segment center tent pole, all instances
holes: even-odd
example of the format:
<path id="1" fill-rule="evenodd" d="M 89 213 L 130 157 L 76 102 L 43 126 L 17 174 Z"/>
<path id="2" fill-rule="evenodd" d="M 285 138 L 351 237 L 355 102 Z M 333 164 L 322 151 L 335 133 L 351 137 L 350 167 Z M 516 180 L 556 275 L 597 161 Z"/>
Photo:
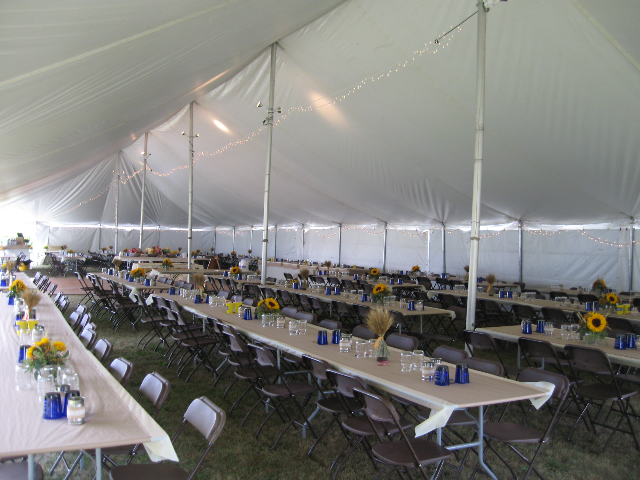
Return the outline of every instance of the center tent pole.
<path id="1" fill-rule="evenodd" d="M 193 172 L 194 168 L 193 129 L 193 115 L 194 101 L 191 101 L 189 111 L 189 163 L 190 167 L 189 184 L 189 199 L 188 222 L 188 242 L 187 246 L 188 260 L 187 268 L 191 270 L 192 262 L 192 226 L 193 204 Z"/>
<path id="2" fill-rule="evenodd" d="M 121 156 L 122 152 L 120 151 L 118 154 L 116 166 L 116 179 L 115 204 L 115 236 L 114 247 L 116 252 L 119 252 L 118 245 L 118 239 L 119 207 L 119 188 L 121 180 Z"/>
<path id="3" fill-rule="evenodd" d="M 271 57 L 270 80 L 268 110 L 268 115 L 264 122 L 267 124 L 267 157 L 265 177 L 264 209 L 263 218 L 263 233 L 262 256 L 261 283 L 266 286 L 267 270 L 268 225 L 269 212 L 270 177 L 271 169 L 272 145 L 274 105 L 275 78 L 276 70 L 276 53 L 277 43 L 271 44 Z"/>
<path id="4" fill-rule="evenodd" d="M 383 247 L 383 255 L 382 272 L 386 274 L 387 254 L 387 248 L 388 228 L 388 224 L 385 220 L 384 225 Z"/>
<path id="5" fill-rule="evenodd" d="M 148 131 L 145 134 L 144 144 L 142 178 L 141 205 L 140 221 L 139 244 L 139 249 L 142 249 L 143 239 L 144 220 L 145 202 L 146 180 L 146 176 L 148 153 Z"/>
<path id="6" fill-rule="evenodd" d="M 486 17 L 487 12 L 483 0 L 478 0 L 477 54 L 477 70 L 476 87 L 477 93 L 476 118 L 475 155 L 473 185 L 471 235 L 468 294 L 466 329 L 473 330 L 475 326 L 479 248 L 482 168 L 483 160 L 484 121 L 485 87 Z"/>
<path id="7" fill-rule="evenodd" d="M 342 223 L 339 223 L 338 242 L 338 266 L 339 268 L 342 264 L 341 260 L 342 240 Z"/>

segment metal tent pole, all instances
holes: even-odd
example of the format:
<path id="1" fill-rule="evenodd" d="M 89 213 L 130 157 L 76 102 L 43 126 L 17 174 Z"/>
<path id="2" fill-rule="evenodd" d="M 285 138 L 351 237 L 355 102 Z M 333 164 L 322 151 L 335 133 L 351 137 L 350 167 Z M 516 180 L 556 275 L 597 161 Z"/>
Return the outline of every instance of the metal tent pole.
<path id="1" fill-rule="evenodd" d="M 441 240 L 442 244 L 442 273 L 446 273 L 446 228 L 443 222 L 442 229 L 442 236 Z"/>
<path id="2" fill-rule="evenodd" d="M 115 217 L 114 221 L 115 225 L 115 234 L 114 245 L 115 251 L 119 251 L 118 248 L 118 234 L 119 212 L 119 188 L 121 179 L 120 175 L 121 169 L 121 150 L 118 154 L 116 168 L 116 180 L 117 180 L 115 196 Z"/>
<path id="3" fill-rule="evenodd" d="M 632 217 L 630 227 L 630 240 L 629 263 L 629 291 L 633 291 L 633 274 L 634 252 L 634 248 L 635 226 L 635 219 Z"/>
<path id="4" fill-rule="evenodd" d="M 486 11 L 482 0 L 478 0 L 477 52 L 477 66 L 476 91 L 477 95 L 476 116 L 475 155 L 473 185 L 470 259 L 466 328 L 470 330 L 474 329 L 475 325 L 479 244 L 481 197 L 481 187 L 483 156 L 485 85 L 485 52 L 486 30 Z"/>
<path id="5" fill-rule="evenodd" d="M 139 248 L 142 249 L 143 240 L 144 220 L 145 203 L 146 181 L 147 160 L 148 156 L 148 132 L 146 132 L 144 142 L 144 155 L 143 159 L 142 180 L 141 205 L 140 221 L 139 244 Z"/>
<path id="6" fill-rule="evenodd" d="M 278 258 L 277 257 L 277 239 L 278 227 L 279 226 L 275 225 L 274 238 L 274 257 Z"/>
<path id="7" fill-rule="evenodd" d="M 338 249 L 338 266 L 340 267 L 342 263 L 341 261 L 341 257 L 342 237 L 342 225 L 340 222 L 339 227 L 338 237 L 339 242 Z"/>
<path id="8" fill-rule="evenodd" d="M 189 183 L 189 199 L 188 222 L 188 242 L 187 246 L 188 262 L 187 268 L 191 270 L 192 260 L 192 225 L 193 203 L 193 173 L 194 165 L 193 160 L 194 156 L 193 143 L 193 115 L 194 101 L 191 101 L 189 111 L 189 164 L 190 168 Z"/>
<path id="9" fill-rule="evenodd" d="M 267 147 L 267 157 L 265 177 L 264 209 L 263 218 L 263 233 L 262 256 L 262 261 L 261 284 L 266 285 L 267 269 L 268 224 L 269 210 L 270 180 L 272 149 L 273 120 L 274 110 L 274 100 L 276 65 L 276 53 L 277 43 L 271 44 L 271 59 L 268 115 L 264 122 L 268 126 Z"/>
<path id="10" fill-rule="evenodd" d="M 302 228 L 302 260 L 305 260 L 305 226 L 303 223 Z"/>
<path id="11" fill-rule="evenodd" d="M 522 283 L 523 281 L 523 222 L 519 220 L 518 229 L 518 235 L 519 267 L 519 282 Z"/>
<path id="12" fill-rule="evenodd" d="M 253 224 L 250 228 L 250 241 L 249 250 L 252 250 L 253 236 Z M 249 256 L 251 256 L 250 254 Z"/>
<path id="13" fill-rule="evenodd" d="M 387 229 L 388 223 L 384 221 L 384 226 L 383 247 L 383 257 L 382 272 L 386 274 L 387 254 L 387 247 L 388 227 Z"/>
<path id="14" fill-rule="evenodd" d="M 235 246 L 236 234 L 236 230 L 235 226 L 233 227 L 232 228 L 232 250 L 234 251 L 236 250 Z"/>

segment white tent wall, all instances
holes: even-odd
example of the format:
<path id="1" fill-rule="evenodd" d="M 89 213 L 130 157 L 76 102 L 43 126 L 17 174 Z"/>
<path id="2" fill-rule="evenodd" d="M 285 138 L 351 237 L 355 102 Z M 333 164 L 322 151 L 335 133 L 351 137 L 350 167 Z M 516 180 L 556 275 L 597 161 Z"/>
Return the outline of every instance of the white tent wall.
<path id="1" fill-rule="evenodd" d="M 634 235 L 633 256 L 633 262 L 632 266 L 633 276 L 633 284 L 630 289 L 636 291 L 640 286 L 640 245 L 639 230 L 635 229 Z M 629 241 L 629 237 L 627 234 L 627 242 Z"/>
<path id="2" fill-rule="evenodd" d="M 247 255 L 248 250 L 250 247 L 250 242 L 251 240 L 250 235 L 250 231 L 247 229 L 238 229 L 237 227 L 235 234 L 235 250 L 238 255 Z"/>
<path id="3" fill-rule="evenodd" d="M 428 267 L 427 255 L 428 251 L 428 231 L 404 230 L 389 228 L 387 239 L 387 270 L 408 270 L 417 264 L 423 272 L 428 272 Z M 368 267 L 374 265 L 367 263 Z M 380 264 L 375 266 L 381 267 Z"/>
<path id="4" fill-rule="evenodd" d="M 355 226 L 351 225 L 344 225 L 342 231 L 342 264 L 365 266 L 376 266 L 381 269 L 383 261 L 384 239 L 384 225 Z M 335 258 L 328 257 L 324 260 L 330 260 L 337 263 L 337 250 Z"/>
<path id="5" fill-rule="evenodd" d="M 278 227 L 277 232 L 277 240 L 274 246 L 274 258 L 290 259 L 294 259 L 296 260 L 302 258 L 299 256 L 300 250 L 298 247 L 298 230 L 294 227 Z M 274 241 L 274 237 L 270 237 L 270 242 Z"/>
<path id="6" fill-rule="evenodd" d="M 581 286 L 589 288 L 596 278 L 603 278 L 608 287 L 619 290 L 627 290 L 628 282 L 628 247 L 618 247 L 610 244 L 628 244 L 628 232 L 616 228 L 608 230 L 565 230 L 557 232 L 550 231 L 535 233 L 525 231 L 523 238 L 523 263 L 525 283 L 532 286 L 554 283 L 562 283 L 566 288 Z"/>
<path id="7" fill-rule="evenodd" d="M 218 228 L 216 231 L 216 253 L 226 254 L 230 254 L 231 251 L 233 251 L 233 230 L 229 228 Z M 254 234 L 255 237 L 255 231 Z"/>
<path id="8" fill-rule="evenodd" d="M 90 250 L 95 251 L 99 251 L 101 232 L 99 228 L 74 227 L 56 226 L 52 226 L 48 228 L 47 237 L 47 243 L 44 245 L 57 246 L 65 245 L 70 249 L 78 253 L 85 253 Z"/>
<path id="9" fill-rule="evenodd" d="M 431 272 L 440 273 L 444 272 L 443 263 L 442 234 L 442 229 L 437 229 L 435 228 L 429 232 L 428 250 L 429 252 L 429 263 Z"/>
<path id="10" fill-rule="evenodd" d="M 304 252 L 303 259 L 315 262 L 323 262 L 330 259 L 334 262 L 338 262 L 339 238 L 339 226 L 326 228 L 310 228 L 305 232 L 304 239 Z M 347 263 L 346 262 L 343 256 L 343 263 Z"/>

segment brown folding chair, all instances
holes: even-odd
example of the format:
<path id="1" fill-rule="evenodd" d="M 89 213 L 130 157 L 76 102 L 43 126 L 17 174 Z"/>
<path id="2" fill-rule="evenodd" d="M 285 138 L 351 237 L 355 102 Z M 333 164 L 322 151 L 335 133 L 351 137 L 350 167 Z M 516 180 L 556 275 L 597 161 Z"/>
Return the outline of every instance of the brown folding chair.
<path id="1" fill-rule="evenodd" d="M 434 478 L 438 477 L 444 461 L 452 457 L 452 453 L 440 445 L 424 438 L 408 438 L 402 425 L 402 419 L 390 401 L 386 398 L 361 389 L 354 388 L 355 398 L 361 403 L 372 428 L 381 443 L 372 446 L 372 454 L 387 467 L 392 467 L 392 472 L 398 470 L 412 478 L 411 470 L 419 470 L 425 480 L 432 478 L 427 473 L 424 467 L 428 465 L 438 464 L 434 474 Z M 380 423 L 392 424 L 400 435 L 400 439 L 396 440 L 385 441 L 385 437 L 376 425 Z"/>
<path id="2" fill-rule="evenodd" d="M 170 463 L 134 464 L 115 467 L 110 473 L 110 480 L 139 480 L 148 478 L 167 480 L 192 480 L 220 435 L 226 422 L 226 415 L 224 411 L 204 396 L 193 401 L 184 415 L 183 421 L 177 432 L 172 439 L 174 443 L 182 431 L 187 422 L 194 427 L 209 441 L 207 446 L 193 470 L 189 474 L 178 466 Z"/>

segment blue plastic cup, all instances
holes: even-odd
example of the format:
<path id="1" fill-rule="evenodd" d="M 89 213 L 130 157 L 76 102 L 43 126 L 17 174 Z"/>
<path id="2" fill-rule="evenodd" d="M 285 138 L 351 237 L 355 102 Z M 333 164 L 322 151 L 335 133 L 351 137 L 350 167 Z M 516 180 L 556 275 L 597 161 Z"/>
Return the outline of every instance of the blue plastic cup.
<path id="1" fill-rule="evenodd" d="M 332 344 L 336 344 L 336 345 L 340 344 L 341 332 L 339 329 L 335 329 L 332 333 Z"/>
<path id="2" fill-rule="evenodd" d="M 18 363 L 23 363 L 23 362 L 27 357 L 27 350 L 31 347 L 28 345 L 20 345 L 19 350 L 19 356 Z"/>
<path id="3" fill-rule="evenodd" d="M 585 310 L 588 311 L 592 311 L 594 310 L 593 307 L 594 302 L 585 302 Z"/>
<path id="4" fill-rule="evenodd" d="M 626 342 L 625 335 L 621 334 L 617 335 L 616 336 L 615 340 L 615 344 L 614 349 L 625 350 L 626 348 Z"/>
<path id="5" fill-rule="evenodd" d="M 394 285 L 395 284 L 395 280 L 396 279 L 392 278 L 390 280 L 390 285 Z"/>
<path id="6" fill-rule="evenodd" d="M 335 287 L 334 291 L 334 295 L 340 295 L 341 291 L 339 287 Z"/>
<path id="7" fill-rule="evenodd" d="M 325 290 L 325 295 L 331 295 L 331 289 L 330 287 L 326 287 Z"/>
<path id="8" fill-rule="evenodd" d="M 522 324 L 522 333 L 525 334 L 532 334 L 532 326 L 530 321 L 529 320 L 525 320 Z"/>
<path id="9" fill-rule="evenodd" d="M 318 345 L 326 345 L 328 344 L 327 337 L 327 332 L 326 330 L 322 330 L 318 332 L 318 339 L 317 341 Z"/>
<path id="10" fill-rule="evenodd" d="M 636 335 L 632 333 L 626 335 L 626 345 L 628 349 L 636 349 Z"/>
<path id="11" fill-rule="evenodd" d="M 442 386 L 446 386 L 450 385 L 449 371 L 448 366 L 444 365 L 439 365 L 436 370 L 436 378 L 435 385 Z"/>
<path id="12" fill-rule="evenodd" d="M 174 288 L 173 286 L 169 288 L 169 295 L 175 295 L 175 286 Z"/>
<path id="13" fill-rule="evenodd" d="M 194 298 L 194 302 L 195 304 L 199 304 L 203 302 L 202 301 L 201 295 L 197 294 L 196 294 Z"/>
<path id="14" fill-rule="evenodd" d="M 364 294 L 363 292 L 361 299 L 362 303 L 363 302 L 369 301 L 367 299 L 367 294 Z"/>
<path id="15" fill-rule="evenodd" d="M 44 402 L 43 419 L 58 419 L 62 417 L 62 407 L 60 393 L 56 392 L 45 392 Z"/>
<path id="16" fill-rule="evenodd" d="M 545 322 L 544 320 L 538 320 L 537 323 L 536 328 L 536 332 L 544 334 L 544 330 Z"/>
<path id="17" fill-rule="evenodd" d="M 510 298 L 509 299 L 513 298 L 513 292 L 511 291 L 506 291 L 506 298 Z"/>

